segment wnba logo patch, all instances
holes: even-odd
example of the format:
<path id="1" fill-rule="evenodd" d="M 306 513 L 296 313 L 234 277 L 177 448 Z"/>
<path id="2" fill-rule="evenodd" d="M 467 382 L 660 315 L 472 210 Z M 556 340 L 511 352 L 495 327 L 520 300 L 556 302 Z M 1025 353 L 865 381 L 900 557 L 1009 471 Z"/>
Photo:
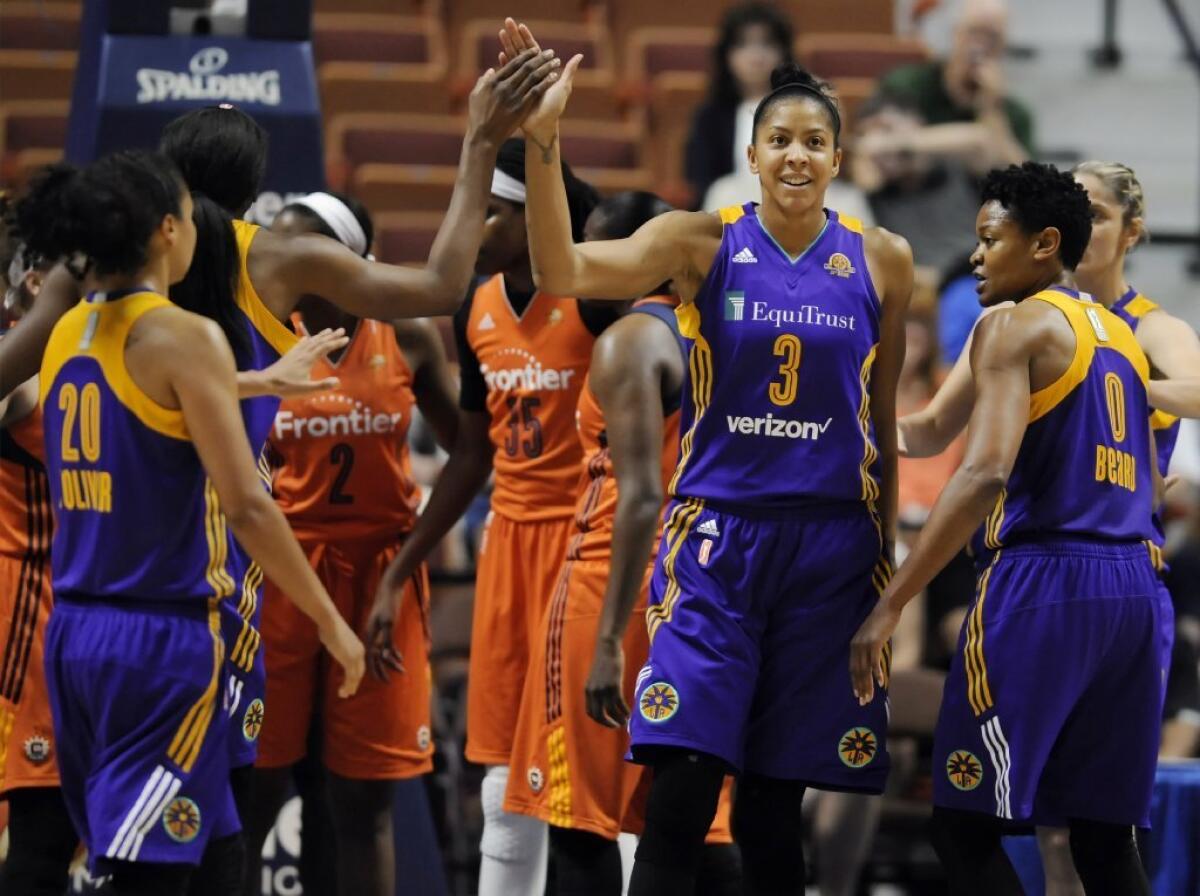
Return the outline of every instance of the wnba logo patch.
<path id="1" fill-rule="evenodd" d="M 680 703 L 678 692 L 673 686 L 665 682 L 656 682 L 649 685 L 642 693 L 639 703 L 640 713 L 648 722 L 659 723 L 667 721 L 677 713 Z"/>
<path id="2" fill-rule="evenodd" d="M 835 276 L 842 278 L 848 278 L 857 271 L 856 270 L 847 256 L 839 252 L 834 252 L 824 266 L 825 270 Z"/>
<path id="3" fill-rule="evenodd" d="M 965 750 L 956 750 L 949 755 L 946 765 L 946 770 L 949 780 L 955 788 L 961 791 L 971 791 L 978 787 L 982 780 L 983 772 L 981 761 L 972 753 Z"/>
<path id="4" fill-rule="evenodd" d="M 190 798 L 180 797 L 173 800 L 163 812 L 163 826 L 169 837 L 176 842 L 183 844 L 190 843 L 198 836 L 201 825 L 201 815 L 198 806 Z"/>
<path id="5" fill-rule="evenodd" d="M 265 706 L 261 699 L 255 698 L 248 706 L 243 719 L 242 729 L 244 738 L 248 742 L 253 742 L 259 737 L 265 714 Z"/>
<path id="6" fill-rule="evenodd" d="M 544 775 L 540 768 L 536 766 L 532 766 L 528 769 L 527 776 L 527 780 L 531 790 L 534 794 L 538 794 L 542 791 L 545 781 Z"/>
<path id="7" fill-rule="evenodd" d="M 874 733 L 871 729 L 863 727 L 856 727 L 846 732 L 839 742 L 838 753 L 843 764 L 851 768 L 861 768 L 872 762 L 878 751 L 878 741 Z"/>
<path id="8" fill-rule="evenodd" d="M 35 734 L 24 741 L 23 750 L 25 757 L 29 762 L 35 765 L 41 765 L 50 759 L 53 751 L 50 738 L 40 734 Z"/>

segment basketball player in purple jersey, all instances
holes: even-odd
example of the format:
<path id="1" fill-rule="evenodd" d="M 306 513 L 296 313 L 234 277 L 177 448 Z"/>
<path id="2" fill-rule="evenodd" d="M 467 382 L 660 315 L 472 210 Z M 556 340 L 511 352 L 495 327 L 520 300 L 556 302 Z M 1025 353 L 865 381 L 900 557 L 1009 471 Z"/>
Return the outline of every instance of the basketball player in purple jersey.
<path id="1" fill-rule="evenodd" d="M 944 693 L 935 739 L 934 843 L 956 894 L 1024 892 L 1000 844 L 1005 822 L 1068 819 L 1072 855 L 1088 895 L 1150 893 L 1133 838 L 1133 825 L 1146 825 L 1155 766 L 1165 667 L 1161 628 L 1170 605 L 1158 582 L 1152 514 L 1159 478 L 1147 394 L 1149 364 L 1124 320 L 1075 291 L 1053 285 L 1082 258 L 1092 229 L 1088 195 L 1069 175 L 1043 165 L 1028 163 L 991 173 L 985 182 L 974 260 L 981 304 L 1018 303 L 988 315 L 977 326 L 970 357 L 975 395 L 965 459 L 939 498 L 912 552 L 853 641 L 850 669 L 854 691 L 865 703 L 884 674 L 884 648 L 903 608 L 964 545 L 970 530 L 981 573 Z"/>
<path id="2" fill-rule="evenodd" d="M 653 219 L 627 239 L 573 245 L 559 167 L 558 125 L 580 57 L 575 57 L 526 122 L 529 243 L 538 285 L 554 293 L 607 298 L 638 297 L 672 279 L 683 301 L 677 317 L 690 354 L 680 429 L 684 432 L 649 603 L 650 658 L 638 677 L 631 727 L 632 758 L 656 769 L 630 889 L 632 895 L 692 892 L 699 856 L 726 770 L 741 774 L 733 828 L 743 852 L 747 893 L 800 892 L 804 883 L 800 807 L 806 785 L 879 793 L 887 774 L 885 694 L 862 706 L 827 671 L 849 660 L 849 639 L 887 583 L 896 500 L 895 389 L 903 354 L 903 320 L 912 287 L 912 256 L 904 240 L 822 208 L 825 190 L 841 162 L 839 109 L 824 84 L 792 65 L 773 74 L 773 90 L 757 107 L 748 157 L 762 184 L 763 202 L 710 214 L 674 212 Z M 534 43 L 528 30 L 509 19 L 502 36 L 507 57 Z"/>

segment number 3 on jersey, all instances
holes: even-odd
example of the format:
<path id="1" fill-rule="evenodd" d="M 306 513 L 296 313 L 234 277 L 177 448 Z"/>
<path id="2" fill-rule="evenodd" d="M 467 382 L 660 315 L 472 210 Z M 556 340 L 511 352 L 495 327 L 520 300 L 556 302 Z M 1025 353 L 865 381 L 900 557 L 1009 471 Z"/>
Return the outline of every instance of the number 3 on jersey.
<path id="1" fill-rule="evenodd" d="M 787 406 L 794 402 L 798 389 L 798 371 L 802 356 L 802 345 L 800 339 L 794 335 L 785 333 L 778 336 L 774 344 L 773 354 L 784 359 L 780 365 L 778 373 L 782 377 L 781 381 L 772 381 L 769 386 L 768 394 L 771 401 L 778 406 Z"/>

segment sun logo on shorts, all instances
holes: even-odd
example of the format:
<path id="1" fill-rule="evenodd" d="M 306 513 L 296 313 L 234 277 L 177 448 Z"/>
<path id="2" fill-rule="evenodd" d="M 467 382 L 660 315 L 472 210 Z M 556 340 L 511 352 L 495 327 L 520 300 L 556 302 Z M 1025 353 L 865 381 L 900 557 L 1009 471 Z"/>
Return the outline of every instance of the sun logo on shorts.
<path id="1" fill-rule="evenodd" d="M 946 770 L 949 780 L 955 788 L 961 791 L 970 791 L 979 786 L 983 777 L 983 770 L 980 760 L 972 753 L 965 750 L 956 750 L 950 754 L 946 764 Z"/>
<path id="2" fill-rule="evenodd" d="M 665 682 L 656 682 L 651 684 L 643 691 L 639 702 L 641 715 L 648 721 L 655 723 L 659 723 L 667 721 L 677 713 L 680 703 L 678 692 L 673 686 Z"/>
<path id="3" fill-rule="evenodd" d="M 170 802 L 163 813 L 163 825 L 166 832 L 171 839 L 178 843 L 184 844 L 192 842 L 198 835 L 201 825 L 201 813 L 195 802 L 185 797 L 178 797 Z"/>
<path id="4" fill-rule="evenodd" d="M 857 727 L 849 730 L 841 738 L 838 749 L 839 757 L 844 764 L 851 768 L 860 768 L 869 764 L 874 758 L 878 751 L 878 742 L 874 733 L 871 729 L 863 727 Z"/>
<path id="5" fill-rule="evenodd" d="M 265 707 L 262 699 L 255 698 L 248 706 L 243 719 L 242 729 L 244 738 L 248 742 L 253 742 L 258 738 L 264 721 Z"/>

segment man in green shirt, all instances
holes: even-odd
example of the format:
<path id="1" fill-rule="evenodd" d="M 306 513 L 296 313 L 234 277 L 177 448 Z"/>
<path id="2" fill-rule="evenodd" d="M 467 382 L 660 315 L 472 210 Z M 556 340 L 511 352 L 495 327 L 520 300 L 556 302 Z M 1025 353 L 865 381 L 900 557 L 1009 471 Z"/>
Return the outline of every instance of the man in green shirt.
<path id="1" fill-rule="evenodd" d="M 952 48 L 946 59 L 903 66 L 884 76 L 878 91 L 915 105 L 926 122 L 925 133 L 918 135 L 919 147 L 895 147 L 900 150 L 933 150 L 942 155 L 970 156 L 985 169 L 1021 163 L 1034 155 L 1033 120 L 1027 107 L 1004 94 L 1002 59 L 1006 40 L 1007 14 L 1003 0 L 968 0 L 955 29 Z"/>

